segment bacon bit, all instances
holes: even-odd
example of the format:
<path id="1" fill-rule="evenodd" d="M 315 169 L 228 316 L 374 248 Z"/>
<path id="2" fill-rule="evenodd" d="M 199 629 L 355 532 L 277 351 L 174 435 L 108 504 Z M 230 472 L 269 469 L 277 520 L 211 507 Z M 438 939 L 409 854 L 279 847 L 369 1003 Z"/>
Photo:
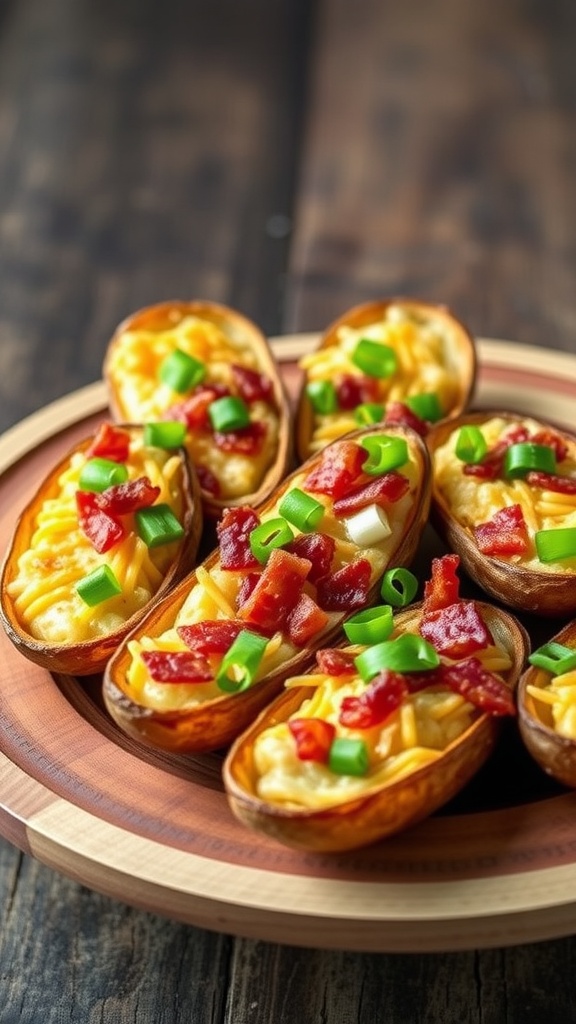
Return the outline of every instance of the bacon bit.
<path id="1" fill-rule="evenodd" d="M 406 679 L 402 674 L 385 670 L 379 673 L 359 696 L 347 696 L 342 700 L 339 715 L 339 723 L 347 728 L 356 729 L 368 729 L 381 725 L 398 709 L 409 692 Z"/>
<path id="2" fill-rule="evenodd" d="M 196 463 L 195 468 L 201 490 L 215 498 L 220 497 L 221 491 L 220 483 L 214 474 L 205 466 Z"/>
<path id="3" fill-rule="evenodd" d="M 259 373 L 247 367 L 236 364 L 231 364 L 231 370 L 234 382 L 240 396 L 248 403 L 258 400 L 262 400 L 269 403 L 273 397 L 273 385 L 271 379 L 264 374 Z"/>
<path id="4" fill-rule="evenodd" d="M 105 421 L 105 423 L 101 424 L 94 439 L 86 452 L 86 458 L 98 457 L 105 458 L 119 463 L 126 462 L 129 456 L 130 436 L 127 432 Z"/>
<path id="5" fill-rule="evenodd" d="M 208 408 L 215 399 L 229 395 L 231 391 L 224 385 L 214 384 L 209 386 L 199 385 L 195 388 L 191 395 L 181 402 L 177 403 L 169 408 L 164 415 L 164 420 L 175 420 L 184 423 L 190 430 L 211 430 L 211 425 L 208 414 Z"/>
<path id="6" fill-rule="evenodd" d="M 564 439 L 556 432 L 546 428 L 536 432 L 530 439 L 533 443 L 551 447 L 554 451 L 557 462 L 561 462 L 567 457 L 568 451 L 568 445 Z"/>
<path id="7" fill-rule="evenodd" d="M 554 474 L 534 470 L 529 472 L 526 476 L 526 481 L 529 485 L 558 493 L 572 495 L 576 494 L 576 478 L 572 477 L 564 477 Z"/>
<path id="8" fill-rule="evenodd" d="M 155 682 L 166 683 L 201 683 L 213 679 L 213 673 L 208 662 L 203 656 L 187 651 L 143 651 L 141 656 L 150 676 Z"/>
<path id="9" fill-rule="evenodd" d="M 458 601 L 449 606 L 424 614 L 420 624 L 419 633 L 441 654 L 454 659 L 468 656 L 475 651 L 485 648 L 494 641 L 474 601 Z"/>
<path id="10" fill-rule="evenodd" d="M 323 719 L 315 718 L 303 718 L 301 719 L 289 719 L 287 723 L 296 744 L 296 750 L 299 760 L 327 763 L 329 753 L 336 731 L 335 726 Z"/>
<path id="11" fill-rule="evenodd" d="M 342 441 L 333 443 L 323 450 L 321 458 L 318 464 L 307 476 L 302 485 L 303 489 L 318 493 L 323 493 L 337 499 L 344 497 L 361 475 L 362 467 L 368 456 L 368 451 L 352 441 Z"/>
<path id="12" fill-rule="evenodd" d="M 398 425 L 407 426 L 424 438 L 429 432 L 429 426 L 427 422 L 419 417 L 405 404 L 397 401 L 388 403 L 386 407 L 383 423 L 386 425 Z"/>
<path id="13" fill-rule="evenodd" d="M 76 491 L 76 502 L 79 526 L 82 531 L 97 552 L 102 554 L 108 551 L 126 535 L 126 530 L 122 523 L 113 516 L 99 507 L 96 500 L 97 496 L 92 492 Z"/>
<path id="14" fill-rule="evenodd" d="M 267 430 L 266 424 L 256 420 L 248 425 L 235 431 L 224 432 L 214 431 L 214 442 L 221 451 L 252 455 L 257 455 L 261 450 Z"/>
<path id="15" fill-rule="evenodd" d="M 161 492 L 161 488 L 152 484 L 147 475 L 108 488 L 104 491 L 95 495 L 95 503 L 102 510 L 115 515 L 124 515 L 152 505 Z"/>
<path id="16" fill-rule="evenodd" d="M 476 464 L 464 464 L 462 468 L 465 475 L 475 476 L 481 479 L 493 480 L 502 475 L 503 464 L 506 451 L 511 445 L 526 442 L 529 438 L 529 433 L 526 428 L 519 424 L 512 427 L 505 433 L 497 444 L 485 454 L 481 462 Z"/>
<path id="17" fill-rule="evenodd" d="M 338 648 L 327 648 L 317 650 L 316 655 L 316 659 L 319 671 L 331 676 L 339 676 L 349 674 L 354 674 L 356 671 L 353 655 Z"/>
<path id="18" fill-rule="evenodd" d="M 290 641 L 296 646 L 301 647 L 315 635 L 325 628 L 328 622 L 328 616 L 309 595 L 302 592 L 297 603 L 289 614 L 286 621 L 286 632 Z"/>
<path id="19" fill-rule="evenodd" d="M 355 409 L 358 405 L 369 402 L 376 402 L 379 396 L 379 389 L 377 380 L 364 375 L 343 374 L 335 383 L 339 409 L 347 411 Z"/>
<path id="20" fill-rule="evenodd" d="M 311 563 L 311 568 L 307 579 L 314 584 L 322 577 L 329 573 L 335 549 L 335 539 L 327 535 L 313 532 L 308 534 L 299 534 L 290 544 L 286 545 L 286 550 L 300 557 L 308 559 Z"/>
<path id="21" fill-rule="evenodd" d="M 245 621 L 257 627 L 267 634 L 284 629 L 288 616 L 297 603 L 311 566 L 309 561 L 292 554 L 281 548 L 276 548 L 272 552 L 249 597 L 238 610 L 239 616 Z"/>
<path id="22" fill-rule="evenodd" d="M 231 620 L 205 620 L 197 623 L 184 625 L 177 627 L 177 632 L 180 638 L 190 650 L 203 655 L 225 653 L 246 625 L 242 622 Z"/>
<path id="23" fill-rule="evenodd" d="M 317 584 L 317 597 L 320 607 L 327 611 L 349 611 L 362 607 L 367 603 L 370 586 L 371 566 L 367 559 L 360 558 L 320 579 Z"/>
<path id="24" fill-rule="evenodd" d="M 219 544 L 220 564 L 223 569 L 236 570 L 259 567 L 259 563 L 251 551 L 249 540 L 250 532 L 261 523 L 259 517 L 250 506 L 242 506 L 234 508 L 226 508 L 217 524 L 216 529 Z"/>
<path id="25" fill-rule="evenodd" d="M 529 546 L 529 537 L 522 509 L 518 503 L 501 509 L 488 521 L 477 526 L 474 530 L 476 542 L 480 551 L 487 555 L 503 555 L 520 554 L 526 552 Z M 576 480 L 574 485 L 576 494 Z"/>
<path id="26" fill-rule="evenodd" d="M 261 573 L 257 572 L 250 572 L 243 576 L 238 591 L 236 601 L 236 607 L 239 608 L 246 602 L 252 593 L 260 577 Z"/>
<path id="27" fill-rule="evenodd" d="M 484 712 L 497 716 L 510 715 L 516 715 L 516 709 L 512 692 L 508 686 L 497 676 L 484 667 L 478 659 L 470 658 L 457 664 L 442 666 L 441 680 L 444 685 L 461 696 Z"/>
<path id="28" fill-rule="evenodd" d="M 342 516 L 352 513 L 372 504 L 384 506 L 395 502 L 405 495 L 409 489 L 409 479 L 400 473 L 392 472 L 387 472 L 361 485 L 350 492 L 346 496 L 335 501 L 333 505 L 333 511 L 336 516 Z"/>
<path id="29" fill-rule="evenodd" d="M 431 577 L 424 585 L 423 615 L 451 605 L 459 599 L 459 580 L 456 573 L 460 562 L 459 556 L 455 554 L 447 554 L 440 558 L 433 558 L 431 566 Z"/>

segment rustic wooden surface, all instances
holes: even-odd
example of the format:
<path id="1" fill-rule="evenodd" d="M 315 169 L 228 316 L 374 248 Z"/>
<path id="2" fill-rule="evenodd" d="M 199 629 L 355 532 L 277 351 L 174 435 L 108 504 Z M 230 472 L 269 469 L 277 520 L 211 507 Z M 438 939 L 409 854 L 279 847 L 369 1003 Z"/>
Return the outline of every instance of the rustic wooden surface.
<path id="1" fill-rule="evenodd" d="M 576 9 L 571 0 L 408 0 L 400 5 L 373 0 L 189 0 L 0 0 L 0 430 L 64 393 L 98 378 L 105 346 L 116 322 L 137 307 L 168 297 L 206 297 L 235 305 L 270 333 L 316 329 L 354 302 L 398 292 L 449 303 L 477 334 L 576 351 L 576 34 Z M 419 955 L 327 953 L 240 940 L 173 923 L 107 899 L 47 869 L 3 841 L 0 845 L 0 1024 L 70 1022 L 266 1022 L 508 1024 L 557 1024 L 576 1019 L 573 938 L 491 951 Z"/>

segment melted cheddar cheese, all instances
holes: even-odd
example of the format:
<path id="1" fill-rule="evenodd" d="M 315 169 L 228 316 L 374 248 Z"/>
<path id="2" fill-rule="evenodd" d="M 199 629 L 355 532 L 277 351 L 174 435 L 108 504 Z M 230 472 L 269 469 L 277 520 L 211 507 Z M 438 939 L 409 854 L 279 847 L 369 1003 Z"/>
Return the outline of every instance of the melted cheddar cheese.
<path id="1" fill-rule="evenodd" d="M 202 384 L 218 384 L 233 388 L 232 363 L 260 372 L 257 356 L 246 344 L 245 339 L 223 331 L 214 323 L 194 315 L 186 315 L 167 328 L 153 330 L 140 328 L 126 331 L 121 334 L 110 351 L 108 369 L 124 419 L 133 422 L 147 422 L 166 418 L 167 410 L 182 403 L 184 396 L 159 379 L 159 370 L 162 363 L 177 349 L 206 365 L 206 375 Z M 193 463 L 210 470 L 220 485 L 219 498 L 230 499 L 255 492 L 276 455 L 279 430 L 279 418 L 273 404 L 258 399 L 249 405 L 250 421 L 265 424 L 266 430 L 261 447 L 252 454 L 221 450 L 216 446 L 210 433 L 202 430 L 188 430 L 186 444 Z"/>
<path id="2" fill-rule="evenodd" d="M 550 678 L 549 682 L 539 685 L 527 685 L 527 693 L 534 699 L 539 716 L 544 723 L 550 727 L 561 736 L 576 742 L 576 668 L 569 671 Z"/>

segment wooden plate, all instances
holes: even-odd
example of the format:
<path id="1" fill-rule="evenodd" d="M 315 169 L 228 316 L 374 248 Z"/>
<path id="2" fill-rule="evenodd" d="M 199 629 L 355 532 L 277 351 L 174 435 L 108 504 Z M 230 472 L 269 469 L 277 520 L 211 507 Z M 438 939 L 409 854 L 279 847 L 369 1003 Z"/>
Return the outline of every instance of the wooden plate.
<path id="1" fill-rule="evenodd" d="M 0 833 L 26 853 L 90 887 L 127 903 L 205 928 L 269 941 L 314 947 L 387 952 L 449 950 L 508 945 L 572 934 L 576 923 L 576 795 L 551 782 L 529 761 L 512 722 L 490 764 L 446 810 L 414 828 L 368 850 L 334 856 L 297 853 L 249 832 L 231 817 L 220 783 L 220 755 L 189 758 L 150 752 L 120 734 L 101 708 L 98 679 L 56 678 L 22 658 L 0 631 Z M 4 552 L 17 513 L 53 462 L 103 416 L 106 401 L 103 383 L 95 383 L 47 407 L 0 437 L 0 551 Z M 480 371 L 475 406 L 518 409 L 575 428 L 576 357 L 502 341 L 479 341 Z M 274 339 L 274 349 L 285 364 L 286 384 L 294 391 L 299 377 L 293 360 L 315 342 L 313 334 Z M 558 623 L 525 622 L 538 644 L 557 630 Z M 418 557 L 423 568 L 440 547 L 431 530 Z"/>

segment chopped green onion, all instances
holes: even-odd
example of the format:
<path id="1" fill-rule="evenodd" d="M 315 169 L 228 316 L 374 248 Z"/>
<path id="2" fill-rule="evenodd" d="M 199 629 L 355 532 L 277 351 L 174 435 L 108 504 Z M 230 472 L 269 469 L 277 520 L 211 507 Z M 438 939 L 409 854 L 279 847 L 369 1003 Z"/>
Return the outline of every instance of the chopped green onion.
<path id="1" fill-rule="evenodd" d="M 557 561 L 576 556 L 576 527 L 565 527 L 538 531 L 535 535 L 535 542 L 537 554 L 540 561 L 545 563 Z"/>
<path id="2" fill-rule="evenodd" d="M 227 693 L 236 693 L 247 689 L 253 683 L 264 654 L 268 642 L 266 638 L 247 630 L 242 630 L 238 635 L 224 656 L 216 676 L 216 682 L 219 688 Z"/>
<path id="3" fill-rule="evenodd" d="M 343 775 L 362 776 L 367 773 L 369 766 L 369 757 L 367 745 L 364 740 L 351 738 L 339 737 L 332 742 L 329 753 L 328 762 L 329 769 L 336 774 Z"/>
<path id="4" fill-rule="evenodd" d="M 140 509 L 135 512 L 135 521 L 138 534 L 149 548 L 155 548 L 181 539 L 185 531 L 169 505 L 164 503 L 159 504 Z"/>
<path id="5" fill-rule="evenodd" d="M 504 475 L 511 479 L 523 477 L 530 471 L 541 471 L 551 473 L 556 472 L 556 460 L 554 451 L 550 446 L 526 442 L 512 445 L 507 448 L 504 459 Z"/>
<path id="6" fill-rule="evenodd" d="M 349 618 L 343 625 L 344 632 L 349 641 L 354 644 L 369 645 L 386 640 L 392 631 L 393 627 L 393 608 L 389 605 L 381 605 L 360 611 Z"/>
<path id="7" fill-rule="evenodd" d="M 427 392 L 406 397 L 403 403 L 407 406 L 421 419 L 431 423 L 438 422 L 443 416 L 443 411 L 438 396 L 435 392 Z"/>
<path id="8" fill-rule="evenodd" d="M 248 407 L 242 398 L 234 396 L 224 396 L 212 402 L 207 409 L 213 429 L 219 432 L 231 432 L 249 426 L 250 420 Z"/>
<path id="9" fill-rule="evenodd" d="M 369 457 L 362 466 L 362 471 L 370 475 L 379 475 L 404 465 L 408 460 L 408 445 L 404 438 L 395 437 L 383 434 L 365 437 L 360 444 L 369 452 Z"/>
<path id="10" fill-rule="evenodd" d="M 203 380 L 206 374 L 206 366 L 194 357 L 177 348 L 163 360 L 159 368 L 159 376 L 163 383 L 178 393 L 185 393 Z"/>
<path id="11" fill-rule="evenodd" d="M 338 404 L 337 393 L 334 384 L 330 381 L 310 381 L 306 387 L 306 394 L 316 414 L 325 415 L 336 412 L 338 408 Z"/>
<path id="12" fill-rule="evenodd" d="M 128 478 L 128 470 L 124 464 L 100 457 L 94 457 L 86 462 L 79 475 L 79 486 L 81 490 L 101 493 L 110 487 L 126 482 Z"/>
<path id="13" fill-rule="evenodd" d="M 357 344 L 351 356 L 351 361 L 368 376 L 376 378 L 388 378 L 397 370 L 397 358 L 394 349 L 386 345 L 363 337 Z"/>
<path id="14" fill-rule="evenodd" d="M 354 415 L 355 419 L 358 424 L 362 426 L 375 424 L 382 421 L 385 408 L 383 404 L 375 403 L 362 403 L 355 408 Z"/>
<path id="15" fill-rule="evenodd" d="M 282 499 L 278 507 L 279 514 L 303 532 L 310 532 L 315 530 L 325 514 L 325 505 L 298 488 L 292 488 Z"/>
<path id="16" fill-rule="evenodd" d="M 281 517 L 276 517 L 260 524 L 251 531 L 249 537 L 250 548 L 255 558 L 262 563 L 266 562 L 273 549 L 282 547 L 294 539 L 293 531 L 287 521 Z"/>
<path id="17" fill-rule="evenodd" d="M 167 420 L 159 422 L 150 422 L 145 424 L 143 437 L 145 445 L 154 447 L 171 449 L 181 446 L 185 440 L 186 432 L 186 425 L 180 422 Z"/>
<path id="18" fill-rule="evenodd" d="M 554 675 L 561 675 L 576 668 L 576 649 L 572 649 L 555 641 L 550 641 L 539 648 L 528 656 L 528 660 L 532 665 L 547 671 Z"/>
<path id="19" fill-rule="evenodd" d="M 438 666 L 440 662 L 439 656 L 434 647 L 419 635 L 406 633 L 400 635 L 395 639 L 382 642 L 368 648 L 354 659 L 355 666 L 364 681 L 368 682 L 382 670 L 389 670 L 401 673 L 406 672 L 427 670 Z"/>
<path id="20" fill-rule="evenodd" d="M 401 567 L 397 567 L 387 571 L 384 575 L 381 587 L 381 596 L 392 605 L 395 607 L 404 607 L 411 603 L 417 593 L 418 587 L 418 581 L 415 575 L 408 569 Z"/>
<path id="21" fill-rule="evenodd" d="M 350 539 L 359 547 L 363 548 L 374 546 L 389 537 L 392 531 L 386 513 L 382 507 L 375 504 L 367 506 L 343 521 L 345 528 Z"/>
<path id="22" fill-rule="evenodd" d="M 79 596 L 88 606 L 93 607 L 121 593 L 122 589 L 115 575 L 108 565 L 101 565 L 78 581 L 75 588 Z"/>
<path id="23" fill-rule="evenodd" d="M 455 453 L 458 458 L 465 463 L 470 464 L 479 464 L 487 451 L 487 443 L 481 430 L 476 426 L 472 425 L 464 426 L 460 429 L 456 440 Z"/>

